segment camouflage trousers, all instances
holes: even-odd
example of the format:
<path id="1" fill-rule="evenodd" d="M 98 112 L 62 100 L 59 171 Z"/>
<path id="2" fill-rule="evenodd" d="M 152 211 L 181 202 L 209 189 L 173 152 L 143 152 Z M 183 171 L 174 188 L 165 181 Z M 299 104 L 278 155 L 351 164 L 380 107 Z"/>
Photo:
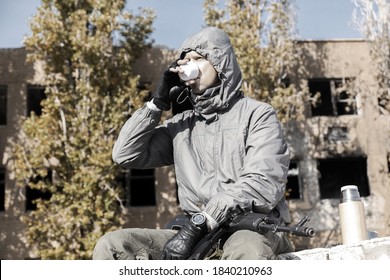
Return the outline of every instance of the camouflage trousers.
<path id="1" fill-rule="evenodd" d="M 93 254 L 93 259 L 122 260 L 157 260 L 161 259 L 162 250 L 167 240 L 174 236 L 177 231 L 165 229 L 154 229 L 128 228 L 115 231 L 106 234 L 99 239 L 95 247 Z M 293 251 L 293 246 L 284 233 L 279 232 L 275 233 L 269 232 L 264 235 L 248 230 L 241 230 L 232 234 L 221 247 L 221 249 L 217 249 L 211 257 L 226 260 L 256 260 L 275 259 L 277 255 Z"/>

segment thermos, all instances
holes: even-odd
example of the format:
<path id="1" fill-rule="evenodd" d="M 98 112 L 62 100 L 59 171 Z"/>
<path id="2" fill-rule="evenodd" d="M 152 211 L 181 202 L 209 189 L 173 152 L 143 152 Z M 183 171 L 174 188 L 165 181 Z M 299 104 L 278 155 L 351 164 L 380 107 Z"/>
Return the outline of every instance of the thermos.
<path id="1" fill-rule="evenodd" d="M 342 242 L 344 244 L 349 244 L 362 241 L 368 239 L 368 234 L 365 219 L 365 215 L 364 206 L 361 200 L 357 185 L 348 185 L 341 188 L 341 192 L 339 208 L 340 222 L 341 226 Z"/>

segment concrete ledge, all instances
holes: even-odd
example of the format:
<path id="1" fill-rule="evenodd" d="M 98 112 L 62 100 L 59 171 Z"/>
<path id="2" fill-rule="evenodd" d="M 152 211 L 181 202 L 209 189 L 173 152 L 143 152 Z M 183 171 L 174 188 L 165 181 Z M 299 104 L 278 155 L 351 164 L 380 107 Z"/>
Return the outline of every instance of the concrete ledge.
<path id="1" fill-rule="evenodd" d="M 372 239 L 360 242 L 360 243 L 344 245 L 338 245 L 333 247 L 327 248 L 319 248 L 306 250 L 290 253 L 278 255 L 278 259 L 283 260 L 390 260 L 390 235 L 389 237 L 377 238 Z"/>

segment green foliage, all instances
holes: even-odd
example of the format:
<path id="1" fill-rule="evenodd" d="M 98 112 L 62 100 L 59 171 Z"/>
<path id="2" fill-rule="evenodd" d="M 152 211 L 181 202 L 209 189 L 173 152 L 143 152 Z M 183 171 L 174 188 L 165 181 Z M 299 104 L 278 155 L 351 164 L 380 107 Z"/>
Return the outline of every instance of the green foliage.
<path id="1" fill-rule="evenodd" d="M 303 119 L 303 101 L 304 95 L 288 82 L 288 75 L 296 65 L 298 53 L 293 36 L 294 19 L 291 1 L 287 0 L 282 1 L 270 0 L 242 0 L 238 1 L 228 0 L 222 5 L 216 0 L 204 0 L 205 18 L 207 25 L 221 28 L 229 34 L 242 70 L 244 80 L 243 89 L 246 94 L 256 99 L 270 103 L 277 110 L 280 120 L 285 123 L 291 119 Z"/>
<path id="2" fill-rule="evenodd" d="M 29 62 L 43 62 L 44 76 L 42 84 L 46 89 L 47 98 L 42 102 L 42 116 L 31 115 L 25 119 L 20 134 L 12 146 L 15 177 L 20 188 L 28 185 L 32 188 L 51 193 L 51 200 L 36 200 L 37 210 L 27 213 L 24 218 L 27 228 L 27 243 L 36 248 L 41 259 L 90 259 L 96 240 L 106 232 L 120 227 L 123 222 L 123 206 L 121 200 L 121 186 L 117 179 L 120 173 L 119 168 L 112 163 L 111 154 L 113 144 L 125 119 L 136 109 L 143 104 L 144 93 L 137 88 L 139 78 L 132 74 L 132 64 L 147 46 L 154 16 L 150 10 L 140 10 L 138 16 L 124 11 L 125 0 L 73 0 L 69 1 L 51 0 L 43 0 L 37 13 L 30 23 L 32 35 L 25 40 Z"/>

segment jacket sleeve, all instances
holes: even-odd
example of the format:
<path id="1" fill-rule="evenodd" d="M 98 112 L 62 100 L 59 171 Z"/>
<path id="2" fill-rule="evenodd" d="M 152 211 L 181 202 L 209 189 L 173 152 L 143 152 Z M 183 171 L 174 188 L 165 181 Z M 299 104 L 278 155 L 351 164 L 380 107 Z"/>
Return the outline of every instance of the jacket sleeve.
<path id="1" fill-rule="evenodd" d="M 114 144 L 112 155 L 113 161 L 128 168 L 139 168 L 137 169 L 153 168 L 166 165 L 169 165 L 173 163 L 173 153 L 172 140 L 165 126 L 158 126 L 162 112 L 151 110 L 145 105 L 144 107 L 136 111 L 125 123 L 121 130 L 117 140 Z"/>
<path id="2" fill-rule="evenodd" d="M 288 147 L 285 141 L 281 127 L 274 110 L 271 106 L 268 105 L 260 110 L 255 110 L 249 122 L 247 140 L 245 146 L 245 156 L 242 170 L 239 177 L 236 182 L 222 188 L 224 191 L 220 192 L 209 200 L 204 210 L 218 222 L 223 222 L 228 215 L 232 212 L 245 210 L 263 213 L 268 213 L 277 206 L 281 209 L 281 214 L 287 223 L 290 219 L 284 195 L 288 169 L 290 160 Z"/>

